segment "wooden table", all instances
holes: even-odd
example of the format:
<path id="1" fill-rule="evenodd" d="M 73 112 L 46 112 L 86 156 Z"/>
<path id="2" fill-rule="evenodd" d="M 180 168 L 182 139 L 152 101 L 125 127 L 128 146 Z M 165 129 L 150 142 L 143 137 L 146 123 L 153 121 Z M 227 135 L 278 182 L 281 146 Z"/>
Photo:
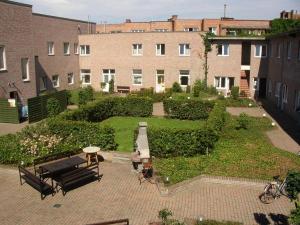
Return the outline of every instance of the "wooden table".
<path id="1" fill-rule="evenodd" d="M 91 158 L 94 157 L 96 158 L 96 162 L 98 163 L 97 151 L 98 153 L 100 150 L 100 148 L 95 146 L 88 146 L 90 147 L 83 148 L 83 152 L 86 153 L 87 161 L 88 159 L 88 164 L 92 163 L 91 162 Z"/>

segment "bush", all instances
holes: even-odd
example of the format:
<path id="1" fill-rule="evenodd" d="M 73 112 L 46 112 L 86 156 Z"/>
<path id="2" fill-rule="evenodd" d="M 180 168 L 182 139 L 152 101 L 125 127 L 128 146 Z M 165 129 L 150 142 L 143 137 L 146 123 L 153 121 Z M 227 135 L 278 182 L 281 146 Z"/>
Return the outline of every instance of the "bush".
<path id="1" fill-rule="evenodd" d="M 114 81 L 112 78 L 109 82 L 109 93 L 112 93 L 110 94 L 114 93 Z"/>
<path id="2" fill-rule="evenodd" d="M 148 98 L 128 97 L 126 98 L 116 97 L 114 98 L 109 98 L 98 100 L 81 107 L 81 108 L 68 112 L 62 115 L 63 118 L 68 120 L 83 121 L 96 122 L 100 122 L 110 117 L 115 116 L 127 116 L 144 117 L 148 117 L 152 115 L 153 107 L 152 100 Z"/>
<path id="3" fill-rule="evenodd" d="M 241 113 L 237 119 L 237 122 L 236 129 L 248 129 L 250 123 L 250 119 L 248 115 L 245 113 Z"/>
<path id="4" fill-rule="evenodd" d="M 138 91 L 134 91 L 129 94 L 129 96 L 138 97 L 147 97 L 152 99 L 154 103 L 155 102 L 161 102 L 165 99 L 170 97 L 172 94 L 169 90 L 171 89 L 166 90 L 166 92 L 164 93 L 156 93 L 154 92 L 154 88 L 145 88 Z"/>
<path id="5" fill-rule="evenodd" d="M 167 115 L 171 118 L 184 119 L 193 120 L 202 119 L 206 119 L 208 116 L 214 104 L 215 103 L 211 101 L 193 100 L 186 100 L 188 99 L 176 100 L 168 99 L 163 102 L 164 106 L 164 110 Z"/>
<path id="6" fill-rule="evenodd" d="M 231 97 L 235 100 L 237 100 L 239 97 L 239 87 L 237 86 L 235 86 L 231 88 Z"/>
<path id="7" fill-rule="evenodd" d="M 298 171 L 289 171 L 287 175 L 286 183 L 287 183 L 286 187 L 286 191 L 287 191 L 290 198 L 290 199 L 295 200 L 297 200 L 298 195 L 300 192 L 300 172 Z"/>
<path id="8" fill-rule="evenodd" d="M 220 132 L 225 125 L 226 119 L 226 107 L 224 103 L 218 103 L 220 102 L 216 103 L 215 103 L 214 107 L 209 115 L 209 117 L 207 121 L 207 127 L 211 129 L 216 131 L 217 133 Z"/>
<path id="9" fill-rule="evenodd" d="M 191 86 L 189 85 L 187 85 L 186 89 L 186 93 L 191 93 Z"/>
<path id="10" fill-rule="evenodd" d="M 197 154 L 206 154 L 207 150 L 211 151 L 217 139 L 217 136 L 215 132 L 205 127 L 196 130 L 194 129 L 173 129 L 169 128 L 163 129 L 156 129 L 149 127 L 147 132 L 148 136 L 149 147 L 152 155 L 156 157 L 163 158 L 173 157 L 180 156 L 193 156 Z"/>
<path id="11" fill-rule="evenodd" d="M 91 86 L 87 86 L 89 87 L 83 88 L 80 90 L 79 89 L 78 96 L 78 102 L 79 106 L 81 106 L 87 104 L 87 102 L 91 101 L 93 100 L 94 92 L 93 88 Z"/>
<path id="12" fill-rule="evenodd" d="M 299 225 L 300 223 L 300 205 L 299 205 L 300 203 L 298 202 L 296 202 L 295 205 L 295 209 L 292 210 L 289 218 L 289 221 L 291 225 Z"/>
<path id="13" fill-rule="evenodd" d="M 183 92 L 182 91 L 182 89 L 178 82 L 174 82 L 172 86 L 172 92 L 179 93 Z"/>
<path id="14" fill-rule="evenodd" d="M 61 109 L 60 103 L 58 99 L 54 98 L 49 98 L 47 101 L 46 110 L 47 108 L 47 115 L 51 117 L 54 116 L 58 115 L 62 110 Z"/>

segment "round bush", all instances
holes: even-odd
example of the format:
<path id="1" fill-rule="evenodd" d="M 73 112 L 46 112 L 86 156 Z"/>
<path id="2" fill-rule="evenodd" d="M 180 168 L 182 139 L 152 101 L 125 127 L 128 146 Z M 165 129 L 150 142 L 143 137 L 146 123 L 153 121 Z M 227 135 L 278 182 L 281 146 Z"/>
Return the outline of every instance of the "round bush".
<path id="1" fill-rule="evenodd" d="M 61 108 L 59 100 L 58 100 L 55 98 L 49 98 L 47 101 L 47 106 L 46 104 L 47 112 L 48 116 L 53 116 L 57 115 L 61 112 Z"/>

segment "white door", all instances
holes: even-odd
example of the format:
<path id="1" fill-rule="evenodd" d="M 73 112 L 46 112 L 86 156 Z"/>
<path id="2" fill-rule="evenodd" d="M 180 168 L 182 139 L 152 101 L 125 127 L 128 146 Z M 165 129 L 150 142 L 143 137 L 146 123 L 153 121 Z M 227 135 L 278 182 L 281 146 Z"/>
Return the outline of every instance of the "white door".
<path id="1" fill-rule="evenodd" d="M 156 93 L 160 93 L 165 91 L 165 85 L 164 81 L 165 83 L 164 74 L 164 70 L 157 70 L 156 79 Z"/>
<path id="2" fill-rule="evenodd" d="M 109 92 L 109 83 L 111 80 L 115 80 L 115 70 L 113 69 L 104 69 L 103 72 L 103 80 L 104 86 L 102 88 L 103 92 Z"/>

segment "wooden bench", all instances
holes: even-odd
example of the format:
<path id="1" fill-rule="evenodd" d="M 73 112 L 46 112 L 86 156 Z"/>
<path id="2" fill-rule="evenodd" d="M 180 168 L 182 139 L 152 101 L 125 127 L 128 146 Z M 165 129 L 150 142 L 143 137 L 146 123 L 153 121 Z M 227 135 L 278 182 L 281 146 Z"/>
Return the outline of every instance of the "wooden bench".
<path id="1" fill-rule="evenodd" d="M 52 195 L 54 194 L 54 190 L 51 185 L 50 185 L 45 182 L 39 177 L 38 177 L 25 168 L 21 166 L 18 166 L 19 170 L 20 184 L 22 185 L 26 182 L 28 184 L 37 190 L 41 193 L 41 200 L 43 200 L 47 195 L 52 194 Z M 23 182 L 21 181 L 24 180 L 25 182 Z"/>
<path id="2" fill-rule="evenodd" d="M 130 87 L 128 86 L 117 86 L 117 92 L 122 93 L 129 93 L 130 91 Z"/>
<path id="3" fill-rule="evenodd" d="M 73 185 L 78 184 L 81 182 L 88 180 L 88 179 L 97 178 L 98 181 L 100 181 L 99 167 L 99 163 L 95 163 L 97 164 L 92 164 L 88 166 L 83 167 L 64 173 L 57 178 L 54 179 L 57 181 L 57 186 L 60 186 L 62 190 L 63 195 L 65 195 L 69 187 Z M 97 172 L 95 170 L 96 168 Z"/>

